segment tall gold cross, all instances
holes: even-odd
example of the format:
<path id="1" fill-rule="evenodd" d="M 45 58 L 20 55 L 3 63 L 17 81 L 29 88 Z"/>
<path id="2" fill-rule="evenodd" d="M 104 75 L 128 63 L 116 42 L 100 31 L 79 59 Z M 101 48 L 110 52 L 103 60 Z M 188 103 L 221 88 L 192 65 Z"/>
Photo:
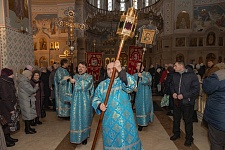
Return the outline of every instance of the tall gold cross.
<path id="1" fill-rule="evenodd" d="M 62 18 L 58 18 L 58 22 L 57 20 L 56 25 L 60 28 L 64 27 L 68 27 L 69 31 L 68 29 L 68 34 L 69 38 L 68 36 L 70 42 L 75 40 L 74 32 L 76 28 L 77 29 L 83 30 L 87 28 L 87 26 L 85 24 L 75 23 L 74 17 L 75 15 L 74 11 L 72 7 L 70 7 L 66 10 L 65 10 L 64 14 L 68 17 L 68 21 L 63 21 Z"/>

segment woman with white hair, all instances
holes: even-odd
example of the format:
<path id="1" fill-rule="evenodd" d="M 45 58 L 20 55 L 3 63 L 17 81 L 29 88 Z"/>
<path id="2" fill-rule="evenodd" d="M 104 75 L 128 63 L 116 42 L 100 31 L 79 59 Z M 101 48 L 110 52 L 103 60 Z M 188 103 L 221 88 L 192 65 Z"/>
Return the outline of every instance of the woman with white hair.
<path id="1" fill-rule="evenodd" d="M 28 134 L 32 134 L 36 133 L 35 129 L 32 129 L 30 126 L 31 120 L 35 119 L 37 116 L 35 106 L 35 100 L 36 102 L 35 94 L 38 89 L 39 89 L 38 84 L 35 85 L 35 87 L 32 86 L 30 82 L 32 76 L 32 72 L 29 70 L 24 70 L 22 74 L 18 80 L 18 96 L 20 108 L 21 108 L 22 118 L 25 122 L 25 133 Z"/>

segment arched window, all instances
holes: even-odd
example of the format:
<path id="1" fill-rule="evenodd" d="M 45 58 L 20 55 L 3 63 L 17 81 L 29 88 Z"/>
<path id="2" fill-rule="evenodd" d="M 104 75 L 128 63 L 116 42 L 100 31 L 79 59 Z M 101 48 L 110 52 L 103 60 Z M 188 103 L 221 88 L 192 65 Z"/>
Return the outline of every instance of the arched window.
<path id="1" fill-rule="evenodd" d="M 120 11 L 125 11 L 126 7 L 125 9 L 125 3 L 121 2 L 120 5 Z"/>
<path id="2" fill-rule="evenodd" d="M 98 0 L 97 3 L 97 8 L 101 8 L 101 0 Z"/>
<path id="3" fill-rule="evenodd" d="M 137 0 L 134 2 L 134 7 L 136 10 L 138 5 L 137 4 Z"/>
<path id="4" fill-rule="evenodd" d="M 145 7 L 149 6 L 149 0 L 145 0 Z"/>
<path id="5" fill-rule="evenodd" d="M 108 11 L 112 11 L 112 0 L 108 0 Z"/>

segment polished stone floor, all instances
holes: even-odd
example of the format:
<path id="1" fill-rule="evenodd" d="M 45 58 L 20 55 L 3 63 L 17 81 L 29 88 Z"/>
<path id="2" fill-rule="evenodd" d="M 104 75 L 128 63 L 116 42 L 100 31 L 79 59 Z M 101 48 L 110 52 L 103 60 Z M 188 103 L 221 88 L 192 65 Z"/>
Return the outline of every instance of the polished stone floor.
<path id="1" fill-rule="evenodd" d="M 44 123 L 35 127 L 38 133 L 31 135 L 26 135 L 24 132 L 24 124 L 25 123 L 21 122 L 21 129 L 17 132 L 12 135 L 12 137 L 20 139 L 19 140 L 14 147 L 8 148 L 8 150 L 75 150 L 73 149 L 80 150 L 90 150 L 91 148 L 97 126 L 99 116 L 95 115 L 92 125 L 92 130 L 91 135 L 88 141 L 87 145 L 77 145 L 69 143 L 69 120 L 63 119 L 56 117 L 56 113 L 50 110 L 47 113 L 47 117 L 40 120 Z M 172 117 L 166 116 L 166 111 L 159 108 L 155 109 L 155 110 L 155 119 L 153 123 L 149 124 L 150 125 L 142 130 L 144 131 L 139 131 L 139 135 L 141 139 L 143 146 L 145 150 L 209 150 L 209 143 L 207 133 L 207 129 L 201 125 L 200 120 L 198 123 L 194 123 L 194 144 L 190 147 L 186 147 L 183 145 L 185 140 L 184 127 L 182 122 L 181 129 L 183 131 L 181 134 L 181 138 L 173 142 L 168 139 L 172 134 Z M 96 150 L 102 150 L 102 138 L 101 131 L 96 145 Z M 159 103 L 161 97 L 157 96 L 153 96 L 154 103 Z"/>

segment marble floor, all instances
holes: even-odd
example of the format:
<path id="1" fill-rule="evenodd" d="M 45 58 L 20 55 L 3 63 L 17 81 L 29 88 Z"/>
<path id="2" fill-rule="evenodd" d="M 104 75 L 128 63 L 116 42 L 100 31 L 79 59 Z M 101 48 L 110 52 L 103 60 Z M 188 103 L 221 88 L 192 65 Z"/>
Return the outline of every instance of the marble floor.
<path id="1" fill-rule="evenodd" d="M 24 122 L 21 122 L 21 129 L 11 136 L 19 139 L 15 146 L 7 149 L 9 150 L 75 150 L 73 149 L 80 150 L 90 150 L 91 148 L 97 126 L 99 116 L 95 115 L 92 125 L 92 130 L 91 135 L 88 141 L 87 145 L 77 145 L 69 143 L 69 120 L 63 119 L 56 117 L 56 113 L 50 110 L 47 113 L 47 117 L 40 120 L 44 123 L 35 127 L 37 133 L 32 135 L 30 134 L 28 135 L 24 133 Z M 187 147 L 183 146 L 185 138 L 183 122 L 180 129 L 184 132 L 181 133 L 181 138 L 173 142 L 168 139 L 172 134 L 172 117 L 166 116 L 166 111 L 158 109 L 159 110 L 155 110 L 155 119 L 153 123 L 149 124 L 150 125 L 142 130 L 144 131 L 139 131 L 139 135 L 141 139 L 143 146 L 145 150 L 210 150 L 210 148 L 207 133 L 207 129 L 201 125 L 200 120 L 198 123 L 194 123 L 194 143 L 191 147 Z M 95 150 L 102 150 L 102 137 L 100 132 L 98 140 L 96 146 Z M 154 102 L 159 103 L 161 97 L 157 96 L 153 96 Z"/>

